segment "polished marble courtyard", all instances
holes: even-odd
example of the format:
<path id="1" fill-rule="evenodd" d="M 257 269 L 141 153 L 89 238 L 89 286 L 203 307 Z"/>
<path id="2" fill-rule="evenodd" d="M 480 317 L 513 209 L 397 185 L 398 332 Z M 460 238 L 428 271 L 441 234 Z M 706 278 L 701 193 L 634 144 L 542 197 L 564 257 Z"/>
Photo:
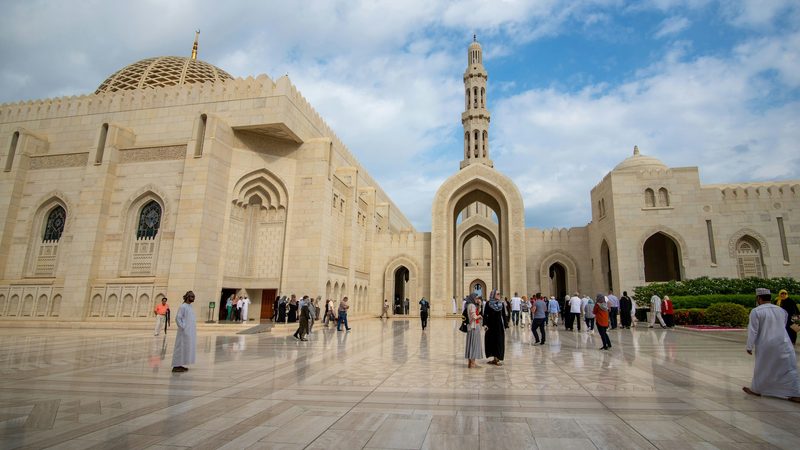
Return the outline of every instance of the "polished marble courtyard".
<path id="1" fill-rule="evenodd" d="M 424 333 L 415 319 L 353 321 L 350 333 L 317 327 L 307 343 L 292 339 L 293 327 L 279 325 L 266 334 L 236 335 L 242 327 L 232 326 L 200 330 L 198 338 L 198 362 L 185 374 L 171 374 L 170 365 L 174 336 L 156 338 L 143 329 L 116 330 L 0 328 L 0 448 L 120 449 L 125 448 L 335 449 L 382 448 L 406 449 L 663 448 L 800 448 L 800 406 L 783 400 L 747 396 L 740 389 L 751 381 L 753 359 L 744 352 L 744 333 L 649 329 L 612 330 L 613 351 L 601 352 L 599 335 L 549 329 L 547 346 L 532 346 L 530 332 L 516 327 L 508 331 L 505 366 L 486 365 L 468 370 L 463 358 L 464 335 L 457 330 L 458 320 L 435 319 Z"/>

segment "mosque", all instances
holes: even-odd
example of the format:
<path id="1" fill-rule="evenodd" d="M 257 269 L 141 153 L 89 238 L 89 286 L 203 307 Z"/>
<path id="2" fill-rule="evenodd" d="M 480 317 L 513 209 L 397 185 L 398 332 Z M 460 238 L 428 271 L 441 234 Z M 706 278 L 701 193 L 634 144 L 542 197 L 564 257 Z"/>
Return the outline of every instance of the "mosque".
<path id="1" fill-rule="evenodd" d="M 113 73 L 90 95 L 0 104 L 0 320 L 94 321 L 149 320 L 154 305 L 167 296 L 174 306 L 187 289 L 197 293 L 197 318 L 217 320 L 221 303 L 232 294 L 246 294 L 252 299 L 251 319 L 270 319 L 276 295 L 296 293 L 351 299 L 351 317 L 378 316 L 384 299 L 430 298 L 434 317 L 452 313 L 451 298 L 498 286 L 504 294 L 621 291 L 649 282 L 703 277 L 797 276 L 800 251 L 800 181 L 701 185 L 698 167 L 672 167 L 635 149 L 591 190 L 592 219 L 586 226 L 555 230 L 525 228 L 523 197 L 514 182 L 495 167 L 491 158 L 487 79 L 479 42 L 469 44 L 464 75 L 463 160 L 434 195 L 431 232 L 416 229 L 285 75 L 274 81 L 266 75 L 236 79 L 223 70 L 198 59 L 196 43 L 191 57 L 159 57 L 140 60 Z"/>

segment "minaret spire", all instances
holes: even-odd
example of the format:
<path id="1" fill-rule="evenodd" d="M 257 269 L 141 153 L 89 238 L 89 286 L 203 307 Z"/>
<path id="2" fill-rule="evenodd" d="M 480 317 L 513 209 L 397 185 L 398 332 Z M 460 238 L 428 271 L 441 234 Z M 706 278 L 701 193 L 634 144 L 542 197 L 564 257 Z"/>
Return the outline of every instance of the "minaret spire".
<path id="1" fill-rule="evenodd" d="M 198 45 L 200 30 L 198 29 L 197 28 L 195 38 L 192 50 L 191 59 L 196 61 L 197 57 Z"/>
<path id="2" fill-rule="evenodd" d="M 482 49 L 477 40 L 477 36 L 473 34 L 473 40 L 468 49 L 468 64 L 463 76 L 465 91 L 465 110 L 461 116 L 464 133 L 464 158 L 459 165 L 462 169 L 472 164 L 478 163 L 493 167 L 493 163 L 489 157 L 489 132 L 490 114 L 486 106 L 486 90 L 488 75 L 482 63 Z"/>

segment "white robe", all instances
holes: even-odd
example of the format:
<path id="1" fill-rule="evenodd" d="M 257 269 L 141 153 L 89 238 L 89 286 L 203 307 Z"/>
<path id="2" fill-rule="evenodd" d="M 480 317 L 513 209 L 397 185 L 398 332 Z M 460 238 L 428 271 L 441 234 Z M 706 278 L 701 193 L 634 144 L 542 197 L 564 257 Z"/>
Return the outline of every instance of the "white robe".
<path id="1" fill-rule="evenodd" d="M 177 331 L 172 362 L 172 367 L 182 366 L 195 363 L 196 353 L 196 319 L 191 305 L 187 303 L 182 303 L 175 317 L 175 322 L 177 326 Z"/>
<path id="2" fill-rule="evenodd" d="M 249 306 L 251 303 L 250 298 L 246 297 L 242 300 L 241 309 L 241 317 L 243 322 L 247 322 L 248 318 L 248 312 Z"/>
<path id="3" fill-rule="evenodd" d="M 785 328 L 787 320 L 787 312 L 774 304 L 762 304 L 752 310 L 750 314 L 748 329 L 747 350 L 755 350 L 755 362 L 754 373 L 751 388 L 754 392 L 767 396 L 783 398 L 794 397 L 800 397 L 800 380 L 798 376 L 797 363 L 795 352 Z"/>

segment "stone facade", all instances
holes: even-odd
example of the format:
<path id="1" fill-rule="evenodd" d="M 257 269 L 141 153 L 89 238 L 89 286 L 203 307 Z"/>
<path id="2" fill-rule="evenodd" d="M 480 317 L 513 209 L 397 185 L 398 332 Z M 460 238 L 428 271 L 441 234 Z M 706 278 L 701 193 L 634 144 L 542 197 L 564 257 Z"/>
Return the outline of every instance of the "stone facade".
<path id="1" fill-rule="evenodd" d="M 479 43 L 470 44 L 465 74 L 464 159 L 432 200 L 432 232 L 418 232 L 286 77 L 231 79 L 224 71 L 175 57 L 145 60 L 118 71 L 92 95 L 0 105 L 0 138 L 3 142 L 0 178 L 0 315 L 3 319 L 38 318 L 58 320 L 144 320 L 164 295 L 176 306 L 186 289 L 196 291 L 199 318 L 210 318 L 209 301 L 219 306 L 231 292 L 247 293 L 253 302 L 250 318 L 270 317 L 274 295 L 296 293 L 333 298 L 350 297 L 352 316 L 378 316 L 384 298 L 431 298 L 433 315 L 450 313 L 452 296 L 461 297 L 480 284 L 484 290 L 499 287 L 505 294 L 622 291 L 650 281 L 705 276 L 797 276 L 800 259 L 800 181 L 701 186 L 697 168 L 671 168 L 636 151 L 600 181 L 591 193 L 592 220 L 587 226 L 557 230 L 525 229 L 523 200 L 515 183 L 495 168 L 490 157 L 486 72 Z M 168 78 L 184 73 L 187 67 L 199 67 L 206 79 Z M 165 75 L 150 83 L 146 73 L 157 62 Z"/>

